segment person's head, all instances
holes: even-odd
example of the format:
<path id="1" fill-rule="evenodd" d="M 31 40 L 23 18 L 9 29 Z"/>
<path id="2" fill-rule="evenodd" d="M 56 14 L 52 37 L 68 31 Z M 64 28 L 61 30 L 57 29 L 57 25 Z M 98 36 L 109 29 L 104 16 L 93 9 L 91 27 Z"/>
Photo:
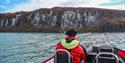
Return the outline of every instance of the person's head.
<path id="1" fill-rule="evenodd" d="M 66 30 L 65 37 L 67 43 L 73 42 L 71 41 L 77 39 L 76 35 L 78 33 L 73 29 L 69 29 L 67 32 Z"/>

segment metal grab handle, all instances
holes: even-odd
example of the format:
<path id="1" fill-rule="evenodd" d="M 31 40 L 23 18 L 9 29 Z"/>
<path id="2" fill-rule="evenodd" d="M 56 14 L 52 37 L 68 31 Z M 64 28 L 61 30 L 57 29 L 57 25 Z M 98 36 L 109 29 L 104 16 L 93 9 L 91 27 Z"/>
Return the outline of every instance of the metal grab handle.
<path id="1" fill-rule="evenodd" d="M 119 63 L 119 59 L 118 58 L 115 54 L 106 52 L 100 52 L 96 57 L 96 62 L 98 63 L 98 59 L 100 55 L 106 54 L 107 55 L 111 55 L 116 59 L 116 63 Z"/>
<path id="2" fill-rule="evenodd" d="M 70 59 L 71 55 L 70 55 L 69 51 L 62 49 L 57 49 L 56 53 L 59 52 L 66 52 L 68 55 L 68 61 L 69 59 L 68 63 L 71 63 Z M 57 54 L 55 54 L 55 60 L 57 60 Z M 54 62 L 57 63 L 57 61 Z"/>

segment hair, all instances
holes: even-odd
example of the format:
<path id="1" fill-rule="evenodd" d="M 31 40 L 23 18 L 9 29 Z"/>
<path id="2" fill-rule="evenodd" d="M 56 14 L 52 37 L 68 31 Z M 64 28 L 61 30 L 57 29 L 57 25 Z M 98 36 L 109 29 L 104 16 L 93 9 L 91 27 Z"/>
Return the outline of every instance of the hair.
<path id="1" fill-rule="evenodd" d="M 68 29 L 70 30 L 66 31 L 65 35 L 72 36 L 76 36 L 77 32 L 73 29 Z"/>

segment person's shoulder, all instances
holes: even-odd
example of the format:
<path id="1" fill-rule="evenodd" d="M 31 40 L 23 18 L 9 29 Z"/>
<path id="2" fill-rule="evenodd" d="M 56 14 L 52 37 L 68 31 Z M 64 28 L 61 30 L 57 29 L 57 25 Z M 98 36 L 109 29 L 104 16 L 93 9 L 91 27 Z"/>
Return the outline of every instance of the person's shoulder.
<path id="1" fill-rule="evenodd" d="M 61 44 L 61 42 L 59 42 L 58 44 L 57 42 L 57 46 Z"/>
<path id="2" fill-rule="evenodd" d="M 61 42 L 57 43 L 56 48 L 56 50 L 61 47 L 61 43 L 59 43 Z"/>
<path id="3" fill-rule="evenodd" d="M 74 48 L 78 49 L 82 49 L 83 48 L 79 45 L 76 47 Z"/>
<path id="4" fill-rule="evenodd" d="M 85 47 L 84 49 L 84 46 L 78 45 L 77 48 L 78 49 L 82 51 L 84 51 Z"/>

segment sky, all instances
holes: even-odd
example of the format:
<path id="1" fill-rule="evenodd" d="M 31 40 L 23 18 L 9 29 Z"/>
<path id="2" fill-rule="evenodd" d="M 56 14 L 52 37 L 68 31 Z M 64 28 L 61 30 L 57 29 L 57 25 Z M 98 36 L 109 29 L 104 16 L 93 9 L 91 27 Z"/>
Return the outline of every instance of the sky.
<path id="1" fill-rule="evenodd" d="M 0 13 L 6 13 L 10 12 L 10 13 L 22 11 L 31 11 L 41 8 L 45 8 L 60 7 L 92 7 L 101 8 L 112 9 L 121 10 L 125 10 L 125 0 L 0 0 Z"/>

